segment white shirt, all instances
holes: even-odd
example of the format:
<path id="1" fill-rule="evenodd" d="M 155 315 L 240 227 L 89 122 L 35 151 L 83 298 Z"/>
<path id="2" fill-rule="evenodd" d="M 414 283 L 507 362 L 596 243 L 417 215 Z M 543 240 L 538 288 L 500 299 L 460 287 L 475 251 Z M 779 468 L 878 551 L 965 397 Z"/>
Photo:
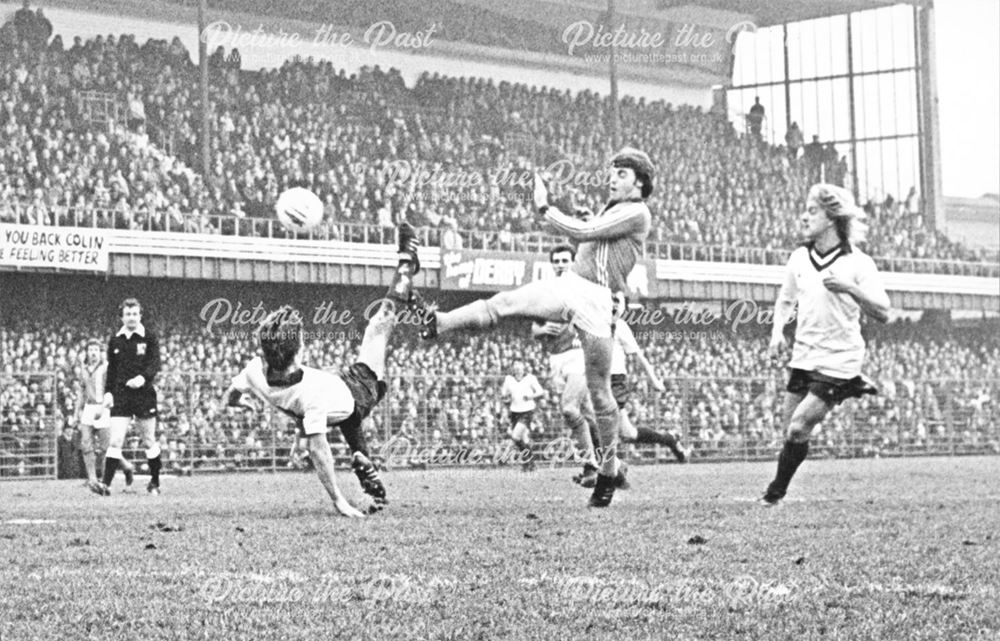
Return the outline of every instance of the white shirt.
<path id="1" fill-rule="evenodd" d="M 798 305 L 795 341 L 790 367 L 847 379 L 860 375 L 865 353 L 865 345 L 860 328 L 861 307 L 848 293 L 832 293 L 823 284 L 822 279 L 831 272 L 864 288 L 876 286 L 884 289 L 876 267 L 871 258 L 854 247 L 846 254 L 840 246 L 823 256 L 808 247 L 800 247 L 793 252 L 787 264 L 785 280 L 778 299 L 795 301 Z"/>
<path id="2" fill-rule="evenodd" d="M 534 374 L 527 374 L 519 380 L 510 375 L 506 376 L 501 389 L 501 396 L 511 398 L 509 408 L 511 412 L 525 412 L 532 411 L 536 408 L 535 397 L 545 393 Z"/>
<path id="3" fill-rule="evenodd" d="M 640 348 L 628 324 L 619 319 L 615 321 L 614 330 L 614 339 L 613 343 L 610 370 L 610 375 L 623 374 L 627 374 L 627 355 L 632 355 L 639 352 Z"/>
<path id="4" fill-rule="evenodd" d="M 349 417 L 355 409 L 354 399 L 348 387 L 340 377 L 330 372 L 303 366 L 301 380 L 291 385 L 273 387 L 268 384 L 262 358 L 257 356 L 232 380 L 232 386 L 243 393 L 250 392 L 289 415 L 302 420 L 306 434 L 324 431 L 328 423 L 336 423 Z"/>

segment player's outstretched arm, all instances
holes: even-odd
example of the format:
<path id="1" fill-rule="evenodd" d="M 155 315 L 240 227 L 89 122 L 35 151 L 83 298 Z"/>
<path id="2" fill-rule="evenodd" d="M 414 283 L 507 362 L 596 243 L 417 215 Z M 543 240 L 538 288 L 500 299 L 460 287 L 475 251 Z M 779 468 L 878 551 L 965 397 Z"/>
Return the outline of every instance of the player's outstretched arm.
<path id="1" fill-rule="evenodd" d="M 793 271 L 789 265 L 786 269 L 785 279 L 779 291 L 775 304 L 772 328 L 768 351 L 773 356 L 777 356 L 787 345 L 784 335 L 784 328 L 793 316 L 795 310 L 796 296 L 796 285 Z"/>
<path id="2" fill-rule="evenodd" d="M 666 388 L 664 384 L 657 374 L 653 365 L 646 357 L 641 349 L 635 353 L 635 356 L 642 366 L 653 387 L 659 392 L 663 392 Z"/>
<path id="3" fill-rule="evenodd" d="M 350 504 L 341 492 L 336 482 L 333 456 L 325 434 L 314 434 L 307 437 L 310 456 L 322 484 L 333 501 L 336 509 L 341 515 L 351 518 L 361 518 L 366 516 Z"/>
<path id="4" fill-rule="evenodd" d="M 582 242 L 625 237 L 645 230 L 647 215 L 645 206 L 637 203 L 633 206 L 622 207 L 616 211 L 588 220 L 583 220 L 567 215 L 553 207 L 546 207 L 544 214 L 547 223 L 557 231 L 566 235 L 571 239 Z"/>
<path id="5" fill-rule="evenodd" d="M 541 176 L 535 173 L 533 199 L 536 207 L 545 217 L 547 223 L 558 232 L 566 235 L 574 240 L 582 242 L 623 237 L 646 230 L 649 216 L 648 209 L 644 204 L 622 207 L 611 213 L 585 220 L 565 214 L 558 209 L 548 204 L 548 191 Z"/>
<path id="6" fill-rule="evenodd" d="M 532 386 L 533 400 L 539 400 L 544 398 L 548 395 L 545 390 L 537 379 L 533 374 L 531 384 Z"/>
<path id="7" fill-rule="evenodd" d="M 654 367 L 651 362 L 647 359 L 641 347 L 636 340 L 634 334 L 628 324 L 622 320 L 618 320 L 615 325 L 615 329 L 614 340 L 619 343 L 624 352 L 628 356 L 634 356 L 639 362 L 654 388 L 658 391 L 662 392 L 666 389 L 663 383 L 657 375 Z"/>

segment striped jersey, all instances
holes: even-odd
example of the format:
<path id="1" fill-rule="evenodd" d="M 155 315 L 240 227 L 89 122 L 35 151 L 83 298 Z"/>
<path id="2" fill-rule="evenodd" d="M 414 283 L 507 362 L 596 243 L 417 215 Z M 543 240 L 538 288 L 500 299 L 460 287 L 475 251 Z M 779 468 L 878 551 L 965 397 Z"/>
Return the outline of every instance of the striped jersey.
<path id="1" fill-rule="evenodd" d="M 560 332 L 555 335 L 542 335 L 537 338 L 551 355 L 561 354 L 573 349 L 578 349 L 582 347 L 577 331 L 570 322 L 549 321 L 556 322 L 561 326 Z"/>
<path id="2" fill-rule="evenodd" d="M 83 395 L 82 402 L 86 404 L 97 404 L 102 402 L 105 388 L 105 378 L 107 367 L 106 363 L 102 362 L 92 366 L 86 363 L 80 365 L 77 371 L 77 377 L 82 382 L 83 388 Z"/>
<path id="3" fill-rule="evenodd" d="M 569 216 L 552 207 L 546 210 L 546 219 L 558 230 L 579 243 L 575 262 L 572 269 L 578 275 L 600 285 L 610 288 L 612 292 L 627 291 L 627 277 L 642 254 L 644 242 L 651 228 L 651 214 L 645 202 L 638 199 L 611 203 L 598 215 L 587 221 Z"/>
<path id="4" fill-rule="evenodd" d="M 355 408 L 354 398 L 345 382 L 334 373 L 304 366 L 295 374 L 289 384 L 269 385 L 263 360 L 258 356 L 251 360 L 243 370 L 232 379 L 233 388 L 243 393 L 252 393 L 288 415 L 301 420 L 305 433 L 317 433 L 325 429 L 327 425 L 343 421 L 351 415 Z"/>
<path id="5" fill-rule="evenodd" d="M 864 288 L 875 286 L 884 289 L 873 259 L 857 249 L 841 245 L 822 255 L 810 245 L 796 249 L 789 258 L 784 282 L 779 293 L 779 301 L 797 301 L 797 325 L 790 367 L 819 373 L 838 378 L 852 378 L 860 374 L 865 354 L 865 346 L 860 327 L 861 307 L 848 293 L 833 293 L 823 285 L 823 278 L 831 272 Z"/>

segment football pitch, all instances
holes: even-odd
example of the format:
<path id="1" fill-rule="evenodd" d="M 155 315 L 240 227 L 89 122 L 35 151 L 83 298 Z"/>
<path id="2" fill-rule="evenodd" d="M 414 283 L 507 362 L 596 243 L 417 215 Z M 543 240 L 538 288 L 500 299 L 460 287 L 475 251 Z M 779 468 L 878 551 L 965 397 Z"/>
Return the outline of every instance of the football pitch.
<path id="1" fill-rule="evenodd" d="M 806 460 L 784 504 L 771 510 L 752 503 L 772 476 L 773 462 L 644 466 L 630 469 L 631 490 L 619 492 L 609 510 L 586 509 L 587 492 L 569 482 L 575 468 L 543 468 L 529 475 L 507 467 L 385 472 L 392 503 L 386 511 L 363 520 L 337 518 L 314 473 L 214 475 L 164 479 L 162 495 L 130 494 L 122 494 L 120 476 L 110 498 L 92 496 L 77 480 L 0 483 L 0 639 L 6 641 L 62 639 L 588 639 L 906 639 L 1000 639 L 1000 457 Z M 338 479 L 355 502 L 367 504 L 353 476 L 345 472 Z"/>

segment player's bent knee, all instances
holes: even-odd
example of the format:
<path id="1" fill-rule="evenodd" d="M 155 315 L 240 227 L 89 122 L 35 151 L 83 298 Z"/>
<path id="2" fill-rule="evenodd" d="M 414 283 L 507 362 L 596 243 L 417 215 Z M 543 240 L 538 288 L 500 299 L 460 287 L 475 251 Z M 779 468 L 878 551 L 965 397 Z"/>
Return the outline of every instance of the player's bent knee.
<path id="1" fill-rule="evenodd" d="M 788 440 L 794 443 L 807 443 L 811 435 L 812 429 L 811 427 L 806 427 L 801 424 L 794 424 L 790 427 L 787 433 L 787 440 Z"/>
<path id="2" fill-rule="evenodd" d="M 481 325 L 485 328 L 491 328 L 496 326 L 502 316 L 508 316 L 512 315 L 516 309 L 516 300 L 506 292 L 503 292 L 490 299 L 477 301 L 471 304 L 478 306 L 477 312 L 480 318 Z"/>
<path id="3" fill-rule="evenodd" d="M 610 359 L 604 359 L 602 355 L 591 358 L 587 357 L 585 361 L 586 373 L 589 385 L 592 380 L 603 381 L 610 381 Z"/>
<path id="4" fill-rule="evenodd" d="M 606 415 L 618 413 L 618 406 L 612 394 L 609 386 L 607 384 L 596 386 L 591 388 L 591 399 L 596 415 Z"/>

